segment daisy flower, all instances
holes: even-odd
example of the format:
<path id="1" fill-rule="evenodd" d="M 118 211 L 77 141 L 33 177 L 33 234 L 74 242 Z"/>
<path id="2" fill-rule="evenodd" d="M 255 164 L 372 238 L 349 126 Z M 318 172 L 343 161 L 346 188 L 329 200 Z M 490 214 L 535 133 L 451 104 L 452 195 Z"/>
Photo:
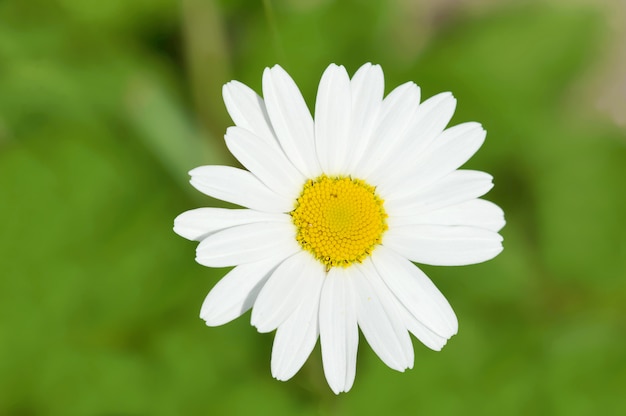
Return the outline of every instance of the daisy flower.
<path id="1" fill-rule="evenodd" d="M 261 332 L 276 331 L 271 356 L 271 373 L 278 380 L 289 380 L 303 365 L 320 337 L 324 373 L 330 387 L 336 393 L 349 391 L 355 378 L 359 330 L 382 361 L 399 372 L 413 367 L 414 355 L 410 333 L 432 350 L 440 350 L 458 330 L 457 318 L 444 296 L 413 262 L 434 265 L 467 265 L 490 260 L 502 251 L 502 239 L 498 232 L 505 224 L 502 209 L 480 197 L 492 188 L 492 177 L 484 172 L 458 169 L 482 146 L 486 133 L 478 122 L 463 123 L 446 129 L 457 103 L 450 93 L 442 93 L 420 103 L 420 87 L 409 81 L 384 97 L 384 78 L 380 65 L 364 64 L 351 79 L 343 66 L 331 65 L 325 70 L 319 83 L 313 118 L 295 82 L 280 66 L 265 69 L 262 82 L 263 98 L 239 81 L 228 82 L 223 89 L 224 101 L 235 126 L 227 128 L 225 139 L 228 149 L 247 170 L 226 166 L 201 166 L 190 171 L 191 184 L 206 195 L 244 207 L 240 209 L 200 208 L 185 212 L 175 219 L 174 231 L 187 239 L 199 241 L 195 260 L 206 267 L 234 267 L 212 289 L 202 305 L 200 316 L 210 327 L 225 324 L 251 309 L 251 324 Z"/>

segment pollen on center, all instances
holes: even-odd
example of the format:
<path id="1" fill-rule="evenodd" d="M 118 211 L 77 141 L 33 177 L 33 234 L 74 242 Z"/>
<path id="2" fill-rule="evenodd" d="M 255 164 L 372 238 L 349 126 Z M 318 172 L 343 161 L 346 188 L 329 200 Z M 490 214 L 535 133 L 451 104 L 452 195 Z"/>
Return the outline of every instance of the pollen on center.
<path id="1" fill-rule="evenodd" d="M 383 200 L 379 198 L 373 187 L 362 180 L 343 176 L 339 177 L 330 177 L 322 175 L 314 179 L 308 180 L 296 202 L 296 208 L 290 213 L 297 230 L 296 239 L 301 246 L 326 266 L 327 271 L 336 266 L 347 267 L 356 262 L 361 262 L 371 254 L 375 247 L 382 243 L 382 236 L 387 228 L 385 211 L 383 205 Z"/>

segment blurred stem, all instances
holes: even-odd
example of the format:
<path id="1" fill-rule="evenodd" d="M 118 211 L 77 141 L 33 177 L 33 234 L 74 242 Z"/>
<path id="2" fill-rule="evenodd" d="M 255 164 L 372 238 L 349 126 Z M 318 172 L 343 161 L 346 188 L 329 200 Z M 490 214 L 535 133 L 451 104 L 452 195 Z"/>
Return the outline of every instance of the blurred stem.
<path id="1" fill-rule="evenodd" d="M 197 166 L 208 164 L 219 164 L 228 159 L 224 147 L 210 136 L 208 141 L 206 134 L 200 134 L 195 125 L 189 118 L 182 104 L 158 82 L 151 80 L 149 76 L 141 75 L 131 80 L 126 98 L 127 112 L 130 123 L 138 133 L 138 137 L 182 187 L 187 191 L 193 192 L 188 185 L 188 176 L 184 173 Z"/>
<path id="2" fill-rule="evenodd" d="M 274 12 L 271 0 L 263 0 L 263 4 L 265 12 L 266 19 L 269 27 L 272 33 L 273 42 L 277 57 L 281 63 L 286 63 L 286 58 L 282 44 L 280 35 L 276 21 Z"/>
<path id="3" fill-rule="evenodd" d="M 221 16 L 215 0 L 182 0 L 182 22 L 186 59 L 191 91 L 199 120 L 202 126 L 214 137 L 222 137 L 224 128 L 229 123 L 222 102 L 221 86 L 230 79 L 230 65 Z"/>

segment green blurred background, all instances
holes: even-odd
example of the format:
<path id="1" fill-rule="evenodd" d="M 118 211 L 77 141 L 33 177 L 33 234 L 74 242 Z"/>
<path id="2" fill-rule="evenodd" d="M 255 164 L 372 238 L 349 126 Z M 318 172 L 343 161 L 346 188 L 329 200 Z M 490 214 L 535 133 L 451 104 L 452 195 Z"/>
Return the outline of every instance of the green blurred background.
<path id="1" fill-rule="evenodd" d="M 5 0 L 0 3 L 0 219 L 0 415 L 231 415 L 296 414 L 563 415 L 626 414 L 626 132 L 626 21 L 623 1 L 317 0 L 147 0 L 92 2 L 84 0 Z M 476 120 L 488 130 L 487 142 L 468 166 L 494 174 L 496 187 L 487 197 L 504 207 L 508 223 L 503 231 L 505 250 L 497 259 L 481 265 L 453 268 L 424 267 L 457 311 L 461 330 L 441 352 L 432 352 L 416 341 L 415 369 L 397 374 L 383 365 L 362 338 L 360 346 L 356 382 L 351 392 L 335 397 L 324 382 L 318 346 L 302 371 L 286 384 L 272 379 L 269 368 L 272 334 L 258 334 L 249 324 L 249 314 L 221 328 L 207 328 L 197 316 L 204 296 L 226 271 L 206 269 L 193 262 L 195 245 L 172 233 L 173 217 L 185 210 L 217 203 L 190 188 L 186 171 L 200 164 L 232 163 L 221 138 L 230 121 L 221 100 L 221 85 L 235 78 L 260 91 L 263 67 L 279 63 L 295 77 L 311 107 L 321 72 L 331 61 L 345 65 L 351 73 L 368 60 L 383 65 L 388 90 L 410 79 L 421 85 L 424 97 L 450 89 L 459 101 L 453 123 Z"/>

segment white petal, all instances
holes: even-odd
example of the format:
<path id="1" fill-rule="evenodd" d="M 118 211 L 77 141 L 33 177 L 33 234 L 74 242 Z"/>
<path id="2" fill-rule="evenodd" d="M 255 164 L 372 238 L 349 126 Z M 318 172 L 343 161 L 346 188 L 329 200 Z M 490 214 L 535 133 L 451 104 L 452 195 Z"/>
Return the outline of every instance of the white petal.
<path id="1" fill-rule="evenodd" d="M 349 130 L 351 119 L 351 100 L 350 79 L 344 67 L 332 64 L 324 71 L 318 89 L 315 108 L 315 141 L 318 159 L 324 173 L 328 175 L 337 175 L 345 172 L 347 162 Z"/>
<path id="2" fill-rule="evenodd" d="M 229 127 L 225 136 L 226 145 L 230 151 L 243 165 L 269 188 L 278 194 L 292 200 L 296 199 L 302 189 L 305 179 L 287 158 L 277 143 L 267 143 L 249 131 L 238 127 Z"/>
<path id="3" fill-rule="evenodd" d="M 220 280 L 209 293 L 205 299 L 200 312 L 200 317 L 205 320 L 208 326 L 219 326 L 237 318 L 251 308 L 260 290 L 274 268 L 282 261 L 284 257 L 271 257 L 253 263 L 245 264 L 235 267 Z"/>
<path id="4" fill-rule="evenodd" d="M 419 107 L 412 122 L 409 133 L 404 138 L 404 142 L 400 145 L 406 145 L 406 156 L 417 156 L 421 150 L 425 149 L 442 133 L 452 117 L 456 107 L 456 100 L 450 92 L 444 92 L 431 97 L 423 102 Z"/>
<path id="5" fill-rule="evenodd" d="M 190 183 L 197 189 L 207 195 L 215 198 L 249 208 L 261 211 L 278 213 L 291 211 L 294 207 L 294 201 L 279 195 L 272 191 L 250 172 L 229 166 L 201 166 L 190 171 L 191 178 Z"/>
<path id="6" fill-rule="evenodd" d="M 360 266 L 354 266 L 364 274 L 352 278 L 352 283 L 356 295 L 357 317 L 358 324 L 366 339 L 374 351 L 386 365 L 398 371 L 403 371 L 407 368 L 412 368 L 414 357 L 412 344 L 406 327 L 396 305 L 397 302 L 377 273 L 371 262 L 367 262 Z"/>
<path id="7" fill-rule="evenodd" d="M 452 335 L 444 337 L 437 334 L 424 325 L 409 312 L 406 308 L 402 307 L 401 314 L 402 315 L 404 324 L 409 331 L 427 347 L 438 352 L 446 345 L 447 341 Z"/>
<path id="8" fill-rule="evenodd" d="M 223 86 L 223 97 L 227 110 L 236 126 L 246 129 L 258 136 L 267 143 L 277 143 L 275 135 L 268 116 L 264 101 L 257 93 L 245 85 L 237 81 L 231 81 Z"/>
<path id="9" fill-rule="evenodd" d="M 392 192 L 399 187 L 408 187 L 419 188 L 432 183 L 462 166 L 481 146 L 485 140 L 486 132 L 479 123 L 470 122 L 458 125 L 450 128 L 441 133 L 431 145 L 419 154 L 409 158 L 406 164 L 397 166 L 398 170 L 410 172 L 405 175 L 396 175 L 395 180 L 379 185 L 388 192 Z"/>
<path id="10" fill-rule="evenodd" d="M 397 216 L 415 215 L 419 213 L 431 211 L 475 199 L 485 194 L 493 187 L 492 176 L 484 172 L 467 170 L 457 170 L 438 181 L 424 188 L 418 189 L 409 188 L 386 195 L 381 192 L 381 196 L 385 201 L 385 208 L 390 217 Z"/>
<path id="11" fill-rule="evenodd" d="M 316 155 L 314 137 L 314 126 L 313 119 L 297 86 L 292 79 L 279 65 L 270 68 L 266 68 L 263 75 L 263 92 L 266 108 L 278 140 L 283 150 L 292 163 L 308 178 L 318 177 L 321 171 Z"/>
<path id="12" fill-rule="evenodd" d="M 312 257 L 310 253 L 301 251 L 283 262 L 273 273 L 259 295 L 254 306 L 251 318 L 251 324 L 257 328 L 259 332 L 270 332 L 278 327 L 291 315 L 302 301 L 309 295 L 312 285 L 316 283 L 316 278 L 323 270 L 323 265 Z"/>
<path id="13" fill-rule="evenodd" d="M 456 102 L 452 94 L 445 92 L 432 97 L 422 103 L 412 117 L 408 129 L 393 144 L 386 156 L 380 157 L 380 163 L 370 176 L 371 180 L 381 187 L 386 187 L 388 182 L 394 183 L 397 178 L 402 178 L 412 171 L 418 156 L 427 148 L 444 129 L 454 113 Z"/>
<path id="14" fill-rule="evenodd" d="M 468 201 L 438 209 L 405 216 L 396 216 L 388 218 L 389 229 L 414 224 L 449 225 L 458 225 L 481 228 L 496 232 L 500 230 L 505 224 L 504 214 L 501 208 L 492 202 L 481 199 L 473 199 Z"/>
<path id="15" fill-rule="evenodd" d="M 475 264 L 492 259 L 502 251 L 502 238 L 498 233 L 484 229 L 464 226 L 418 225 L 408 225 L 387 230 L 384 236 L 384 245 L 394 250 L 412 261 L 420 263 L 433 265 L 452 266 Z"/>
<path id="16" fill-rule="evenodd" d="M 320 301 L 320 313 L 319 320 L 321 349 L 325 376 L 330 387 L 335 393 L 346 392 L 351 388 L 354 381 L 356 369 L 356 359 L 358 344 L 358 328 L 356 316 L 354 293 L 349 280 L 355 277 L 350 274 L 348 269 L 334 267 L 328 273 L 323 286 Z"/>
<path id="17" fill-rule="evenodd" d="M 393 311 L 395 317 L 400 320 L 400 324 L 395 324 L 404 332 L 409 331 L 421 341 L 427 347 L 437 351 L 441 350 L 448 340 L 448 337 L 443 337 L 430 330 L 411 314 L 396 296 L 392 293 L 378 274 L 370 259 L 363 263 L 364 274 L 369 278 L 369 281 L 388 311 Z M 409 339 L 409 346 L 403 345 L 408 364 L 407 367 L 412 368 L 414 356 L 412 344 Z M 397 339 L 402 340 L 403 335 L 399 334 Z"/>
<path id="18" fill-rule="evenodd" d="M 269 213 L 246 209 L 204 208 L 200 208 L 187 211 L 177 216 L 174 222 L 174 231 L 181 236 L 190 240 L 201 241 L 209 235 L 217 231 L 235 226 L 257 222 L 284 222 L 289 220 L 286 214 L 278 213 Z"/>
<path id="19" fill-rule="evenodd" d="M 308 289 L 297 308 L 278 328 L 275 336 L 272 350 L 271 367 L 272 375 L 279 380 L 288 380 L 301 368 L 315 346 L 319 333 L 319 306 L 321 290 L 325 277 L 324 267 L 317 260 L 311 259 L 316 265 L 316 272 L 308 275 Z"/>
<path id="20" fill-rule="evenodd" d="M 421 270 L 406 259 L 385 246 L 378 246 L 372 254 L 371 259 L 379 275 L 396 297 L 412 315 L 424 325 L 437 334 L 443 337 L 448 338 L 456 333 L 458 329 L 458 324 L 455 314 L 446 299 L 425 274 Z"/>
<path id="21" fill-rule="evenodd" d="M 377 124 L 374 130 L 373 139 L 355 168 L 355 176 L 369 179 L 371 173 L 387 160 L 388 155 L 393 155 L 397 153 L 395 144 L 407 131 L 411 124 L 412 119 L 419 105 L 420 95 L 420 88 L 412 82 L 408 82 L 396 88 L 383 100 Z"/>
<path id="22" fill-rule="evenodd" d="M 347 172 L 352 172 L 356 163 L 361 159 L 373 138 L 374 130 L 382 104 L 384 91 L 384 77 L 382 69 L 379 65 L 374 65 L 367 63 L 360 67 L 351 80 L 352 113 L 347 158 Z"/>
<path id="23" fill-rule="evenodd" d="M 287 222 L 254 223 L 237 226 L 217 232 L 209 236 L 198 245 L 196 253 L 196 262 L 209 267 L 226 267 L 259 261 L 269 256 L 282 255 L 286 257 L 298 251 L 300 247 L 296 241 L 293 225 Z"/>

